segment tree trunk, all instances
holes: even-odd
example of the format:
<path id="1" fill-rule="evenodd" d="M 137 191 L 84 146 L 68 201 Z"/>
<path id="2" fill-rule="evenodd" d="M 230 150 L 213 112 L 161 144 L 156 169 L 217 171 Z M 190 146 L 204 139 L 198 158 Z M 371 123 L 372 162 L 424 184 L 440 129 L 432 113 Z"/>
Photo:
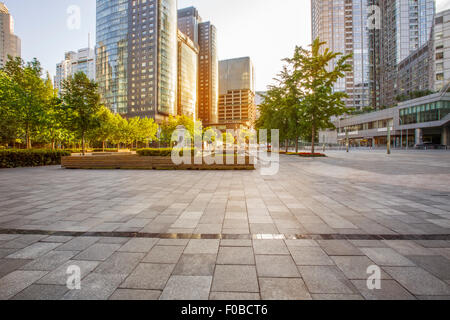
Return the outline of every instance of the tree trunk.
<path id="1" fill-rule="evenodd" d="M 300 152 L 299 151 L 299 142 L 298 144 L 299 137 L 296 137 L 296 153 Z"/>
<path id="2" fill-rule="evenodd" d="M 83 131 L 82 136 L 82 155 L 85 156 L 85 134 Z"/>
<path id="3" fill-rule="evenodd" d="M 105 152 L 105 141 L 102 141 L 102 152 Z"/>
<path id="4" fill-rule="evenodd" d="M 31 144 L 29 125 L 27 122 L 26 129 L 26 147 L 27 149 L 31 149 Z"/>
<path id="5" fill-rule="evenodd" d="M 314 154 L 315 152 L 315 144 L 316 128 L 314 124 L 312 126 L 312 138 L 311 153 Z"/>
<path id="6" fill-rule="evenodd" d="M 286 154 L 288 151 L 289 145 L 289 141 L 287 138 L 285 141 L 285 148 Z"/>

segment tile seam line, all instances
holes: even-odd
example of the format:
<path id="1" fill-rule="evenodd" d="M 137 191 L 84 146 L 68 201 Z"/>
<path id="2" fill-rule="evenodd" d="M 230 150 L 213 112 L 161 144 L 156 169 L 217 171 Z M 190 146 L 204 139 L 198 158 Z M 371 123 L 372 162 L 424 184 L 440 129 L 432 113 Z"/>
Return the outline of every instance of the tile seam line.
<path id="1" fill-rule="evenodd" d="M 395 235 L 389 234 L 384 235 L 382 234 L 195 234 L 173 233 L 151 233 L 129 232 L 91 232 L 69 231 L 30 230 L 24 229 L 0 229 L 0 234 L 35 235 L 62 236 L 83 237 L 101 237 L 124 238 L 145 238 L 168 239 L 178 239 L 227 240 L 408 240 L 412 241 L 417 240 L 445 240 L 450 241 L 450 234 L 399 234 Z"/>

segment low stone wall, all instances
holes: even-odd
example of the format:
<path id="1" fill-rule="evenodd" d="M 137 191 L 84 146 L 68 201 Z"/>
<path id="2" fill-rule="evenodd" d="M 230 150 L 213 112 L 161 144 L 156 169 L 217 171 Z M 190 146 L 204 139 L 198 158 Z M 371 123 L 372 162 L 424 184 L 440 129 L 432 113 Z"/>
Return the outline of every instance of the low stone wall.
<path id="1" fill-rule="evenodd" d="M 255 165 L 250 163 L 250 156 L 241 157 L 241 161 L 245 159 L 245 164 L 239 164 L 236 155 L 233 164 L 227 164 L 233 156 L 224 157 L 223 164 L 216 164 L 208 165 L 205 158 L 202 159 L 202 164 L 195 164 L 195 160 L 200 161 L 197 159 L 192 158 L 191 164 L 187 164 L 177 165 L 173 163 L 171 157 L 150 157 L 134 155 L 98 155 L 94 156 L 75 156 L 63 157 L 61 163 L 61 167 L 68 169 L 131 169 L 154 170 L 255 170 Z"/>

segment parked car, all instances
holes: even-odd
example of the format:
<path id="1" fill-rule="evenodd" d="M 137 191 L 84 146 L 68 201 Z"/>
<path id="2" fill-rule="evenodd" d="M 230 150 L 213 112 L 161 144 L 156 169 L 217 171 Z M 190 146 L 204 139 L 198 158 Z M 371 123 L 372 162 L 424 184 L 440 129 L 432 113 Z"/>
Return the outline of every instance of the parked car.
<path id="1" fill-rule="evenodd" d="M 415 149 L 422 150 L 443 150 L 447 149 L 447 146 L 439 144 L 429 143 L 421 143 L 423 144 L 419 144 L 415 145 Z"/>

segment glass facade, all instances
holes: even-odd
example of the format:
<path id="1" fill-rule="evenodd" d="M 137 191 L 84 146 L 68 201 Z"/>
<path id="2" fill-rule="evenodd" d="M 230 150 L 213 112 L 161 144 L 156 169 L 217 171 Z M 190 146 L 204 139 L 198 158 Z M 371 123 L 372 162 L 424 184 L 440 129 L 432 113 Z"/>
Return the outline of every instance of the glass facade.
<path id="1" fill-rule="evenodd" d="M 158 59 L 159 73 L 158 86 L 159 90 L 158 97 L 158 111 L 163 114 L 167 115 L 172 114 L 176 114 L 175 110 L 177 95 L 177 10 L 177 0 L 160 0 L 159 25 L 159 46 Z"/>
<path id="2" fill-rule="evenodd" d="M 403 109 L 400 110 L 400 123 L 404 125 L 422 123 L 442 120 L 445 117 L 450 113 L 450 101 L 438 101 L 436 102 L 430 103 Z"/>
<path id="3" fill-rule="evenodd" d="M 178 115 L 185 115 L 197 121 L 197 103 L 198 85 L 197 87 L 198 79 L 198 48 L 188 37 L 180 32 L 178 36 Z"/>
<path id="4" fill-rule="evenodd" d="M 127 78 L 128 42 L 128 4 L 129 0 L 97 0 L 97 27 L 96 31 L 97 43 L 97 52 L 96 75 L 100 93 L 106 106 L 114 112 L 123 113 L 128 113 L 128 96 L 127 98 L 128 86 Z"/>

